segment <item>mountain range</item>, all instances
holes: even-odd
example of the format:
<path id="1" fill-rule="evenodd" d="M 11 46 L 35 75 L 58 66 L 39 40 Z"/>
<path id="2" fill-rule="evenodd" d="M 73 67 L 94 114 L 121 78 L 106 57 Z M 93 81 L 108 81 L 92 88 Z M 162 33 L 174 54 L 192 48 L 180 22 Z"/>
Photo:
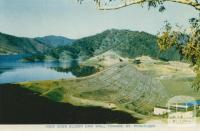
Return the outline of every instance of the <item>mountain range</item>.
<path id="1" fill-rule="evenodd" d="M 171 49 L 165 52 L 160 52 L 157 44 L 157 40 L 156 36 L 145 32 L 133 31 L 128 30 L 124 30 L 110 29 L 112 30 L 107 30 L 101 33 L 97 34 L 93 36 L 83 38 L 78 40 L 74 42 L 72 46 L 76 52 L 78 56 L 78 57 L 83 59 L 101 54 L 110 50 L 111 50 L 123 57 L 134 58 L 142 55 L 146 55 L 150 56 L 154 58 L 168 59 L 172 60 L 176 60 L 180 58 L 179 54 L 175 49 Z"/>
<path id="2" fill-rule="evenodd" d="M 58 60 L 62 61 L 72 59 L 78 59 L 82 61 L 90 58 L 104 53 L 108 51 L 111 51 L 116 53 L 123 57 L 134 58 L 139 56 L 146 55 L 156 59 L 173 60 L 179 60 L 180 56 L 176 49 L 171 49 L 165 52 L 160 52 L 157 44 L 157 40 L 156 36 L 148 33 L 144 32 L 125 30 L 110 29 L 92 36 L 86 37 L 79 39 L 75 40 L 59 36 L 49 36 L 33 38 L 29 38 L 17 37 L 4 34 L 0 33 L 0 53 L 3 54 L 26 53 L 34 53 L 39 52 L 45 55 L 33 55 L 33 57 L 26 59 L 29 61 L 34 61 L 41 60 L 39 61 L 52 60 Z"/>
<path id="3" fill-rule="evenodd" d="M 14 36 L 2 33 L 0 33 L 0 55 L 16 54 L 33 53 L 44 53 L 49 51 L 53 48 L 57 47 L 58 46 L 71 44 L 73 41 L 74 40 L 70 39 L 60 36 L 49 36 L 33 38 L 19 37 Z"/>
<path id="4" fill-rule="evenodd" d="M 108 51 L 111 51 L 116 53 L 123 57 L 132 58 L 134 58 L 140 56 L 145 55 L 149 56 L 153 58 L 167 60 L 179 60 L 180 56 L 178 52 L 177 52 L 175 48 L 170 49 L 165 52 L 160 52 L 157 44 L 157 40 L 156 36 L 145 32 L 133 31 L 128 30 L 124 30 L 110 29 L 112 30 L 107 30 L 103 32 L 92 36 L 86 37 L 76 40 L 71 44 L 66 45 L 57 47 L 50 51 L 49 53 L 42 57 L 40 56 L 35 56 L 31 58 L 28 59 L 32 61 L 41 60 L 60 60 L 60 61 L 72 59 L 77 59 L 81 61 L 83 61 L 90 58 L 104 53 Z"/>
<path id="5" fill-rule="evenodd" d="M 10 54 L 14 54 L 31 53 L 35 53 L 39 52 L 41 53 L 46 51 L 50 49 L 50 47 L 41 43 L 42 42 L 36 41 L 36 40 L 32 38 L 18 37 L 10 35 L 4 34 L 5 33 L 0 33 L 0 53 L 1 55 Z"/>

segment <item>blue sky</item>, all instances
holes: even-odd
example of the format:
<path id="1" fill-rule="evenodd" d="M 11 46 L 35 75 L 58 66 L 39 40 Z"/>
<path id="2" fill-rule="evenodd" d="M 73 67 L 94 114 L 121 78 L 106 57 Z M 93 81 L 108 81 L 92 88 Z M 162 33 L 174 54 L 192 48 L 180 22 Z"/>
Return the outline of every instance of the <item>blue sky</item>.
<path id="1" fill-rule="evenodd" d="M 94 5 L 93 0 L 87 0 L 81 5 L 77 3 L 77 0 L 0 0 L 0 32 L 18 36 L 33 37 L 49 35 L 60 35 L 65 36 L 71 38 L 79 38 L 95 34 L 105 30 L 113 28 L 120 29 L 128 29 L 132 30 L 145 31 L 150 33 L 155 34 L 161 29 L 164 24 L 164 21 L 167 20 L 172 23 L 187 26 L 189 18 L 196 16 L 198 16 L 198 12 L 192 7 L 180 4 L 168 3 L 166 4 L 167 10 L 163 13 L 158 12 L 158 9 L 154 9 L 148 10 L 147 6 L 142 7 L 138 5 L 136 5 L 121 9 L 112 11 L 100 11 L 96 9 Z"/>

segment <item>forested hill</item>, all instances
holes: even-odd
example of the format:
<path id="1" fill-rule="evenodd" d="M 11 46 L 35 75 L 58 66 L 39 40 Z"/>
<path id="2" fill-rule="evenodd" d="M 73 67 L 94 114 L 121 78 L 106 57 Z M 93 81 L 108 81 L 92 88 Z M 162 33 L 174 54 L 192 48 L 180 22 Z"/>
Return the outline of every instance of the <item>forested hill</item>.
<path id="1" fill-rule="evenodd" d="M 0 34 L 0 55 L 14 54 L 31 53 L 39 53 L 37 52 L 41 53 L 45 52 L 50 49 L 50 47 L 45 45 L 42 43 L 36 40 L 31 38 L 19 37 L 14 36 L 1 33 Z"/>
<path id="2" fill-rule="evenodd" d="M 51 35 L 47 36 L 34 38 L 37 40 L 49 46 L 55 47 L 68 45 L 72 44 L 74 40 L 72 39 L 61 36 L 58 36 Z"/>
<path id="3" fill-rule="evenodd" d="M 34 56 L 30 58 L 26 58 L 26 60 L 31 61 L 56 60 L 65 61 L 71 59 L 76 59 L 85 60 L 108 51 L 112 51 L 118 54 L 123 57 L 133 58 L 144 55 L 152 57 L 152 58 L 168 60 L 177 60 L 181 59 L 179 54 L 175 49 L 171 49 L 165 52 L 160 52 L 159 48 L 157 44 L 157 40 L 156 36 L 149 34 L 150 33 L 136 31 L 124 30 L 110 29 L 112 30 L 107 30 L 103 32 L 92 36 L 86 37 L 76 40 L 72 43 L 68 45 L 64 46 L 60 46 L 51 50 L 48 54 L 44 55 L 42 55 Z"/>
<path id="4" fill-rule="evenodd" d="M 128 30 L 119 30 L 113 29 L 111 30 L 107 30 L 99 34 L 92 36 L 80 39 L 74 42 L 73 47 L 77 50 L 78 54 L 78 56 L 83 57 L 89 57 L 97 55 L 105 52 L 109 50 L 112 50 L 124 57 L 134 58 L 138 56 L 145 55 L 147 55 L 156 58 L 162 58 L 172 60 L 178 59 L 180 58 L 179 54 L 174 50 L 176 49 L 172 49 L 164 53 L 164 52 L 160 53 L 157 43 L 156 38 L 156 36 L 150 34 L 145 32 L 132 31 Z"/>
<path id="5" fill-rule="evenodd" d="M 60 47 L 57 48 L 50 53 L 51 56 L 58 59 L 64 56 L 61 54 L 63 54 L 67 55 L 66 59 L 70 57 L 75 58 L 86 59 L 103 53 L 107 51 L 111 50 L 117 53 L 123 57 L 134 58 L 143 55 L 147 55 L 154 58 L 157 58 L 169 60 L 177 60 L 181 59 L 179 54 L 175 49 L 171 49 L 166 52 L 160 52 L 156 41 L 156 36 L 149 34 L 145 32 L 132 31 L 128 30 L 119 30 L 113 29 L 111 30 L 107 30 L 101 33 L 91 36 L 79 39 L 73 42 L 73 44 L 71 45 Z"/>

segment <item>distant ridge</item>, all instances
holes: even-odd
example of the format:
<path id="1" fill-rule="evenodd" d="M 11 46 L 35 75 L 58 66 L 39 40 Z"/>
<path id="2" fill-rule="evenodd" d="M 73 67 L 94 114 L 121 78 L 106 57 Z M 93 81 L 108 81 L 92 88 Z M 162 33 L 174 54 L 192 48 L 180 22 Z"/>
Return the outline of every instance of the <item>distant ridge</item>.
<path id="1" fill-rule="evenodd" d="M 0 33 L 0 55 L 16 54 L 29 53 L 43 53 L 49 50 L 50 48 L 49 46 L 45 45 L 42 43 L 32 38 L 18 37 L 2 33 Z"/>
<path id="2" fill-rule="evenodd" d="M 43 53 L 48 52 L 53 48 L 61 46 L 64 46 L 72 44 L 74 40 L 62 36 L 48 35 L 50 36 L 39 37 L 33 38 L 19 37 L 2 33 L 0 31 L 0 55 L 18 54 L 29 53 Z"/>
<path id="3" fill-rule="evenodd" d="M 67 38 L 62 36 L 48 35 L 50 36 L 38 37 L 34 38 L 37 40 L 38 40 L 38 41 L 43 43 L 48 46 L 55 47 L 68 45 L 72 44 L 74 40 L 72 39 Z"/>
<path id="4" fill-rule="evenodd" d="M 156 36 L 148 33 L 144 32 L 125 30 L 111 29 L 112 30 L 107 30 L 101 33 L 91 36 L 82 38 L 74 41 L 72 45 L 68 45 L 56 48 L 50 52 L 52 53 L 46 54 L 56 59 L 60 59 L 73 58 L 81 60 L 85 60 L 98 55 L 106 52 L 110 50 L 118 54 L 123 57 L 132 58 L 133 58 L 144 55 L 152 57 L 152 58 L 168 60 L 179 60 L 180 56 L 176 49 L 171 49 L 165 52 L 160 52 L 159 48 L 157 44 L 157 40 Z"/>
<path id="5" fill-rule="evenodd" d="M 67 38 L 60 36 L 56 36 L 52 35 L 43 37 L 32 38 L 34 39 L 29 38 L 17 37 L 4 34 L 0 33 L 0 54 L 31 53 L 38 52 L 45 53 L 43 56 L 39 55 L 39 60 L 58 60 L 65 61 L 70 59 L 74 59 L 85 60 L 90 58 L 104 53 L 108 51 L 112 51 L 119 55 L 123 57 L 132 58 L 138 57 L 143 55 L 158 59 L 169 60 L 180 60 L 180 56 L 178 52 L 173 48 L 165 52 L 160 52 L 159 48 L 157 44 L 157 40 L 156 36 L 145 32 L 134 31 L 126 30 L 111 29 L 102 32 L 95 35 L 75 40 Z M 38 56 L 34 56 L 27 61 L 33 61 L 38 60 Z"/>

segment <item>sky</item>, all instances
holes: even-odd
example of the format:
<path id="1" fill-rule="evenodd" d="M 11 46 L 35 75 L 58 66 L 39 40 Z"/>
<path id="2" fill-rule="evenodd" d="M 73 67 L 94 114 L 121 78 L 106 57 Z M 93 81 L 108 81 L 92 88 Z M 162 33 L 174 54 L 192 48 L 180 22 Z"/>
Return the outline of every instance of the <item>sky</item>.
<path id="1" fill-rule="evenodd" d="M 192 17 L 198 16 L 198 11 L 191 7 L 186 5 L 171 3 L 165 3 L 167 10 L 161 14 L 157 9 L 152 8 L 149 11 L 147 6 L 143 7 L 139 5 L 135 5 L 120 9 L 116 10 L 106 11 L 101 11 L 95 8 L 95 3 L 91 0 L 87 0 L 81 4 L 78 3 L 77 0 L 0 0 L 0 32 L 17 36 L 29 37 L 33 38 L 34 37 L 50 35 L 58 35 L 67 37 L 75 39 L 96 34 L 101 32 L 107 29 L 127 29 L 135 31 L 144 31 L 153 34 L 157 34 L 159 30 L 163 27 L 165 19 L 166 20 L 173 24 L 179 24 L 184 26 L 188 26 L 188 19 Z"/>

